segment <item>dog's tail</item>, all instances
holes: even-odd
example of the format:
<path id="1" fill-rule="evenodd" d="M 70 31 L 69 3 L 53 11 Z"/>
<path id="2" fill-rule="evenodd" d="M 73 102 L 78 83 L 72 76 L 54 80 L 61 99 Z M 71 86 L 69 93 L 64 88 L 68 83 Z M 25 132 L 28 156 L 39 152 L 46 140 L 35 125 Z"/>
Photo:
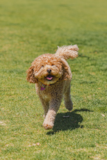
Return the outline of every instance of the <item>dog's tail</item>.
<path id="1" fill-rule="evenodd" d="M 78 57 L 78 51 L 79 49 L 77 45 L 68 45 L 70 46 L 66 46 L 58 47 L 58 48 L 55 54 L 58 56 L 59 56 L 65 59 L 66 60 L 70 58 L 73 59 L 77 57 Z"/>

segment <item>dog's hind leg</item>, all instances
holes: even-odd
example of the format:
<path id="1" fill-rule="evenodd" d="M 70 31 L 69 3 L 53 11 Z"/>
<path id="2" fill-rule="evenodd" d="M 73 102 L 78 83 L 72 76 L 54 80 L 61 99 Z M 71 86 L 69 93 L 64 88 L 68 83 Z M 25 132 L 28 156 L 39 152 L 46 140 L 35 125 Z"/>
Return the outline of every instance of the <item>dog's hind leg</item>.
<path id="1" fill-rule="evenodd" d="M 71 99 L 70 90 L 70 85 L 69 87 L 64 94 L 63 99 L 64 97 L 64 103 L 66 108 L 70 111 L 73 109 L 73 104 Z"/>

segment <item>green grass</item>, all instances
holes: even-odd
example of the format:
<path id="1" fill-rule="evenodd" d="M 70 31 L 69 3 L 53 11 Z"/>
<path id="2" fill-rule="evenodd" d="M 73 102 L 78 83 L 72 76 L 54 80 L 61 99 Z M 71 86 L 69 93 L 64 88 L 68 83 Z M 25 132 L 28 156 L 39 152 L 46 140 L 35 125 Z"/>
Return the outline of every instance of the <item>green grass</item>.
<path id="1" fill-rule="evenodd" d="M 94 0 L 74 0 L 56 0 L 52 1 L 48 0 L 17 0 L 19 1 L 11 0 L 0 1 L 0 85 L 0 147 L 0 160 L 7 160 L 22 159 L 29 160 L 66 160 L 64 159 L 73 160 L 88 160 L 92 159 L 105 160 L 107 159 L 107 1 Z M 71 86 L 71 92 L 74 105 L 74 109 L 72 112 L 68 112 L 65 108 L 63 102 L 57 115 L 53 130 L 46 130 L 42 127 L 43 119 L 43 110 L 39 100 L 36 94 L 34 85 L 26 82 L 26 71 L 34 59 L 39 55 L 46 53 L 54 53 L 58 46 L 67 45 L 71 44 L 76 44 L 80 47 L 78 59 L 72 60 L 67 60 L 70 66 L 73 74 L 73 78 Z M 67 118 L 63 116 L 70 116 Z"/>

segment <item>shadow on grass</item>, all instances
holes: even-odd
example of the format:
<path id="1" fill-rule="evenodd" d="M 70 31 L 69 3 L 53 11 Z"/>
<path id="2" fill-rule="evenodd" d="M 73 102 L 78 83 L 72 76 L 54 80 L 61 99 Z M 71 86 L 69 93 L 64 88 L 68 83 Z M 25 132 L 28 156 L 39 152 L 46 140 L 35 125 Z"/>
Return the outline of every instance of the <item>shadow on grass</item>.
<path id="1" fill-rule="evenodd" d="M 51 131 L 47 132 L 47 135 L 51 135 L 56 133 L 56 132 L 68 130 L 72 130 L 78 128 L 82 128 L 85 126 L 81 125 L 82 120 L 83 122 L 83 117 L 79 114 L 76 112 L 92 112 L 94 111 L 90 110 L 84 108 L 82 109 L 76 109 L 71 112 L 62 113 L 58 113 L 56 117 L 55 123 L 53 129 L 53 131 Z"/>

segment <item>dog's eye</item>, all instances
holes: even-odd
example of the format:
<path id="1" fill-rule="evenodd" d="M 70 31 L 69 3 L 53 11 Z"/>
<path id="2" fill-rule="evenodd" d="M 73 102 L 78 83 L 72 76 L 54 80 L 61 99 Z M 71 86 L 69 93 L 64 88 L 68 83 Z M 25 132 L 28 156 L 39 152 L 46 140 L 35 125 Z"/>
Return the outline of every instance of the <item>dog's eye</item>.
<path id="1" fill-rule="evenodd" d="M 53 63 L 52 66 L 55 66 Z"/>
<path id="2" fill-rule="evenodd" d="M 40 66 L 43 67 L 44 67 L 44 65 Z"/>

